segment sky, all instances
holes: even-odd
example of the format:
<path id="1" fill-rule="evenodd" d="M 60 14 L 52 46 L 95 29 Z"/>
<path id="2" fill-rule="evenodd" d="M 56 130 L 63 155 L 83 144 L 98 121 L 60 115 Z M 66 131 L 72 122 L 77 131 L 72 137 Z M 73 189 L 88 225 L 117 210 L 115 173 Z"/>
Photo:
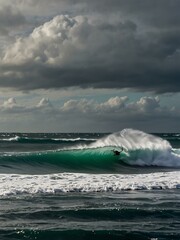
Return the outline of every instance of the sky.
<path id="1" fill-rule="evenodd" d="M 94 0 L 0 0 L 0 132 L 115 132 L 127 128 L 138 129 L 147 132 L 180 132 L 180 18 L 180 0 L 174 0 Z"/>

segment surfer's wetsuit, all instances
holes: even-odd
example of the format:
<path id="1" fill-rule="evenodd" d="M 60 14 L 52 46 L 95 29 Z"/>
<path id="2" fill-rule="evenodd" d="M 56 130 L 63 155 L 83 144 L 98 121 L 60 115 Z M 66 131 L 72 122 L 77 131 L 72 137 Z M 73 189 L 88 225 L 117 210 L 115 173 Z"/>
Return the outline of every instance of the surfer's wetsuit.
<path id="1" fill-rule="evenodd" d="M 116 155 L 120 155 L 120 152 L 116 150 L 113 150 L 115 156 Z"/>
<path id="2" fill-rule="evenodd" d="M 120 155 L 120 154 L 123 150 L 123 146 L 121 151 L 113 150 L 115 156 L 116 155 Z"/>

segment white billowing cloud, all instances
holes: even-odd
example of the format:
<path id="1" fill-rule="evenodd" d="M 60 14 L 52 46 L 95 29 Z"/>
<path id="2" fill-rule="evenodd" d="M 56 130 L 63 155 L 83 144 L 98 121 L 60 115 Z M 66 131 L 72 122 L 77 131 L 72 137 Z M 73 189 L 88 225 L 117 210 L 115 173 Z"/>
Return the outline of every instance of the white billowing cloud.
<path id="1" fill-rule="evenodd" d="M 118 96 L 109 98 L 107 101 L 101 102 L 96 102 L 95 100 L 81 99 L 73 99 L 66 101 L 62 107 L 55 106 L 50 102 L 48 98 L 43 98 L 36 104 L 32 105 L 19 105 L 14 98 L 10 98 L 0 105 L 0 111 L 2 119 L 6 119 L 7 125 L 11 120 L 13 124 L 15 119 L 19 124 L 29 129 L 35 130 L 34 125 L 31 126 L 32 123 L 36 125 L 36 131 L 42 131 L 45 129 L 51 131 L 59 130 L 60 131 L 116 131 L 122 128 L 129 127 L 138 128 L 144 130 L 159 131 L 158 129 L 165 131 L 168 124 L 171 120 L 174 124 L 168 128 L 171 130 L 177 129 L 177 124 L 180 118 L 180 110 L 172 106 L 170 107 L 162 107 L 158 97 L 143 97 L 136 101 L 130 101 L 127 96 L 122 97 Z M 42 122 L 44 127 L 41 130 Z"/>
<path id="2" fill-rule="evenodd" d="M 48 98 L 42 98 L 38 104 L 35 106 L 38 108 L 42 108 L 46 107 L 44 108 L 48 107 L 49 108 L 50 107 L 51 109 L 52 105 L 49 100 Z"/>
<path id="3" fill-rule="evenodd" d="M 128 97 L 127 96 L 121 97 L 115 96 L 117 97 L 113 97 L 111 98 L 107 101 L 98 105 L 97 108 L 101 111 L 116 111 L 123 110 L 125 107 L 126 102 L 128 101 Z"/>
<path id="4" fill-rule="evenodd" d="M 111 75 L 119 69 L 119 65 L 126 65 L 127 57 L 132 48 L 131 56 L 131 60 L 136 53 L 135 47 L 136 43 L 133 36 L 136 32 L 136 28 L 135 24 L 129 21 L 127 22 L 103 23 L 100 21 L 94 21 L 89 17 L 80 16 L 72 17 L 65 15 L 60 15 L 55 17 L 50 21 L 38 27 L 27 37 L 23 37 L 17 38 L 16 42 L 7 48 L 2 59 L 3 70 L 3 78 L 9 79 L 0 83 L 5 84 L 11 84 L 18 87 L 30 89 L 41 88 L 56 88 L 70 86 L 86 86 L 103 85 L 100 87 L 113 84 L 114 79 Z M 124 45 L 130 40 L 128 49 L 125 50 Z M 13 76 L 18 80 L 11 82 Z M 113 81 L 108 81 L 111 76 Z"/>
<path id="5" fill-rule="evenodd" d="M 88 113 L 96 115 L 101 115 L 103 116 L 107 114 L 109 115 L 110 112 L 114 114 L 125 117 L 131 116 L 131 114 L 139 116 L 139 114 L 141 115 L 152 114 L 159 114 L 157 115 L 166 114 L 170 114 L 173 110 L 175 114 L 176 108 L 172 109 L 166 108 L 160 106 L 160 101 L 158 97 L 143 97 L 138 100 L 139 101 L 133 102 L 128 102 L 128 99 L 129 100 L 127 96 L 121 97 L 115 96 L 117 97 L 113 97 L 106 101 L 102 103 L 98 103 L 94 101 L 85 99 L 75 100 L 70 100 L 64 103 L 63 108 L 62 106 L 61 111 L 66 112 L 72 113 L 76 112 L 80 112 L 83 114 L 88 114 Z"/>
<path id="6" fill-rule="evenodd" d="M 62 106 L 61 110 L 67 112 L 72 112 L 91 113 L 98 114 L 98 115 L 104 112 L 116 111 L 115 112 L 122 110 L 125 106 L 125 104 L 128 100 L 128 97 L 120 97 L 116 96 L 111 98 L 105 102 L 101 103 L 98 103 L 92 100 L 83 99 L 77 100 L 70 100 L 64 103 L 63 108 Z"/>
<path id="7" fill-rule="evenodd" d="M 112 25 L 103 25 L 97 22 L 93 23 L 87 17 L 81 16 L 71 17 L 67 15 L 60 15 L 55 17 L 50 21 L 34 29 L 34 31 L 27 37 L 18 38 L 14 44 L 8 47 L 3 58 L 3 63 L 7 64 L 18 65 L 28 64 L 35 65 L 37 64 L 49 66 L 58 66 L 63 68 L 70 67 L 79 69 L 82 67 L 86 68 L 89 67 L 106 65 L 107 62 L 111 63 L 113 57 L 117 57 L 117 52 L 115 49 L 119 43 L 124 41 L 124 38 L 128 37 L 128 32 L 134 31 L 134 26 L 130 23 L 123 23 Z M 120 42 L 116 42 L 118 37 Z M 109 56 L 107 57 L 107 52 L 109 52 Z M 115 27 L 117 31 L 113 31 Z"/>
<path id="8" fill-rule="evenodd" d="M 162 114 L 174 114 L 179 112 L 175 107 L 167 108 L 169 107 L 163 107 L 160 105 L 160 101 L 158 97 L 143 97 L 138 100 L 134 102 L 130 102 L 127 96 L 120 97 L 116 96 L 108 99 L 107 101 L 99 103 L 93 100 L 89 100 L 84 98 L 79 100 L 71 99 L 65 102 L 62 107 L 58 108 L 53 105 L 48 98 L 42 98 L 36 105 L 26 106 L 21 105 L 17 104 L 16 99 L 14 98 L 10 98 L 3 103 L 0 107 L 0 111 L 3 110 L 9 110 L 10 113 L 12 109 L 13 114 L 17 109 L 18 113 L 21 112 L 30 112 L 34 113 L 38 112 L 42 110 L 43 113 L 50 110 L 54 111 L 54 114 L 78 114 L 87 115 L 87 117 L 89 113 L 92 117 L 101 116 L 105 116 L 111 113 L 113 118 L 115 116 L 118 117 L 118 113 L 120 117 L 129 117 L 131 114 L 140 116 L 138 115 L 154 114 L 158 114 L 159 116 Z"/>
<path id="9" fill-rule="evenodd" d="M 15 98 L 12 97 L 10 98 L 5 101 L 4 102 L 1 106 L 0 104 L 0 111 L 10 113 L 15 113 L 24 112 L 25 108 L 25 107 L 18 104 L 17 103 Z"/>
<path id="10" fill-rule="evenodd" d="M 152 110 L 156 109 L 160 107 L 159 102 L 159 98 L 157 97 L 154 98 L 150 97 L 143 97 L 137 102 L 137 106 L 141 109 L 145 111 Z"/>
<path id="11" fill-rule="evenodd" d="M 77 112 L 86 113 L 91 112 L 95 110 L 95 102 L 91 100 L 92 101 L 88 101 L 87 99 L 83 99 L 79 100 L 68 100 L 68 101 L 64 103 L 63 107 L 60 109 L 64 112 Z"/>
<path id="12" fill-rule="evenodd" d="M 83 130 L 86 129 L 94 129 L 97 131 L 116 131 L 122 128 L 126 128 L 128 127 L 141 129 L 147 131 L 156 132 L 160 131 L 164 132 L 171 131 L 177 131 L 178 126 L 178 122 L 180 118 L 180 110 L 172 107 L 165 107 L 160 105 L 160 101 L 158 97 L 143 97 L 138 100 L 133 102 L 129 101 L 127 97 L 121 97 L 115 96 L 104 102 L 100 103 L 90 100 L 85 99 L 75 100 L 70 100 L 64 103 L 64 106 L 60 110 L 60 116 L 61 114 L 65 120 L 66 118 L 70 126 L 71 124 L 71 119 L 80 124 L 75 124 L 77 128 L 81 129 L 81 122 L 84 126 Z M 169 127 L 169 122 L 174 123 Z"/>
<path id="13" fill-rule="evenodd" d="M 0 11 L 0 32 L 6 26 L 5 30 L 10 27 L 11 31 L 9 35 L 9 40 L 0 37 L 0 49 L 4 50 L 0 60 L 0 87 L 9 87 L 20 90 L 51 89 L 63 89 L 67 87 L 119 89 L 137 89 L 143 91 L 160 93 L 171 92 L 178 92 L 180 88 L 178 59 L 180 46 L 179 42 L 180 36 L 179 26 L 180 18 L 178 12 L 179 1 L 175 0 L 172 5 L 168 0 L 150 1 L 144 3 L 144 1 L 132 2 L 132 0 L 105 0 L 93 1 L 81 0 L 77 1 L 71 0 L 53 1 L 41 0 L 37 1 L 33 0 L 2 0 L 4 12 Z M 16 27 L 21 25 L 26 19 L 28 22 L 29 26 L 17 31 Z M 25 20 L 21 12 L 27 16 Z M 157 6 L 154 12 L 154 3 Z M 161 12 L 164 17 L 159 17 Z M 65 13 L 69 13 L 69 15 L 62 15 Z"/>
<path id="14" fill-rule="evenodd" d="M 129 109 L 134 110 L 140 111 L 143 112 L 147 112 L 156 111 L 161 108 L 160 107 L 159 101 L 160 103 L 160 101 L 158 97 L 143 97 L 141 98 L 140 99 L 140 100 L 134 103 L 130 103 L 129 105 Z"/>
<path id="15" fill-rule="evenodd" d="M 146 40 L 152 38 L 151 33 L 140 34 L 137 26 L 133 21 L 127 20 L 121 20 L 111 21 L 105 18 L 95 20 L 90 16 L 79 16 L 71 17 L 68 15 L 58 15 L 51 20 L 38 27 L 35 28 L 31 34 L 27 36 L 17 37 L 16 41 L 11 45 L 7 47 L 1 60 L 2 69 L 0 73 L 0 86 L 29 90 L 36 89 L 53 89 L 69 87 L 94 88 L 134 88 L 160 92 L 173 91 L 177 91 L 179 82 L 176 80 L 178 76 L 175 71 L 170 84 L 168 74 L 172 74 L 168 69 L 174 66 L 174 57 L 170 65 L 167 59 L 167 53 L 163 51 L 167 47 L 166 35 L 162 37 L 154 32 L 154 41 Z M 164 76 L 161 74 L 163 69 L 169 73 Z"/>
<path id="16" fill-rule="evenodd" d="M 0 111 L 6 112 L 9 113 L 23 113 L 36 113 L 34 114 L 41 112 L 39 113 L 44 113 L 44 111 L 46 111 L 48 112 L 53 109 L 53 107 L 51 103 L 48 98 L 42 98 L 37 105 L 19 105 L 16 100 L 16 99 L 12 97 L 8 99 L 1 105 L 0 106 Z"/>
<path id="17" fill-rule="evenodd" d="M 16 106 L 17 106 L 17 104 L 15 98 L 9 98 L 6 102 L 5 100 L 2 106 L 5 108 L 12 108 Z"/>
<path id="18" fill-rule="evenodd" d="M 6 53 L 2 61 L 7 64 L 20 64 L 29 63 L 50 64 L 54 65 L 58 64 L 62 65 L 71 60 L 76 49 L 83 49 L 82 36 L 83 30 L 85 35 L 88 34 L 88 25 L 87 20 L 83 17 L 79 17 L 71 18 L 65 15 L 61 15 L 54 18 L 50 21 L 39 27 L 35 28 L 33 32 L 26 38 L 19 38 L 11 47 L 7 49 Z"/>

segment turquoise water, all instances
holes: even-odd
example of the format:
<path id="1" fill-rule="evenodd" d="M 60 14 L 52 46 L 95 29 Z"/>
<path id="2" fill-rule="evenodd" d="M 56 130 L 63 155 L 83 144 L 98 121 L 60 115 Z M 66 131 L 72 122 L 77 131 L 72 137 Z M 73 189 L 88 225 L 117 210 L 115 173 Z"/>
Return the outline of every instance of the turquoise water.
<path id="1" fill-rule="evenodd" d="M 0 134 L 0 203 L 0 239 L 139 239 L 163 240 L 168 239 L 180 239 L 180 138 L 180 134 L 156 134 L 150 135 L 133 129 L 126 129 L 120 132 L 112 134 L 87 133 L 83 134 L 35 134 L 5 133 Z M 112 150 L 119 150 L 123 147 L 124 151 L 119 156 L 115 156 Z"/>

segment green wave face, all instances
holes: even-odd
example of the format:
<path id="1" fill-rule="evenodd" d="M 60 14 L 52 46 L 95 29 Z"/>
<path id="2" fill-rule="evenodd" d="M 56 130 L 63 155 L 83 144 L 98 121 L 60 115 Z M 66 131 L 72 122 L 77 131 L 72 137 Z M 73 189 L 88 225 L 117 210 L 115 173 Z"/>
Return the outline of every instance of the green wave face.
<path id="1" fill-rule="evenodd" d="M 100 172 L 98 173 L 107 172 L 118 172 L 117 165 L 119 161 L 119 156 L 114 155 L 111 147 L 106 147 L 102 148 L 98 148 L 94 149 L 90 148 L 86 149 L 69 150 L 53 151 L 42 152 L 32 153 L 24 153 L 7 156 L 8 155 L 1 156 L 0 161 L 0 166 L 8 169 L 11 168 L 17 168 L 28 171 L 28 168 L 31 172 L 33 167 L 35 169 L 32 171 L 40 170 L 44 173 L 45 172 L 53 171 L 58 172 L 68 171 L 87 172 Z"/>
<path id="2" fill-rule="evenodd" d="M 62 151 L 51 153 L 47 153 L 46 156 L 43 156 L 43 160 L 47 159 L 48 163 L 53 164 L 55 164 L 60 167 L 65 169 L 67 168 L 73 170 L 80 170 L 87 171 L 91 170 L 96 169 L 103 171 L 111 170 L 115 170 L 115 167 L 113 167 L 114 163 L 119 159 L 113 155 L 113 153 L 110 148 L 101 148 L 103 149 L 99 148 L 98 149 L 94 149 L 74 150 Z"/>

